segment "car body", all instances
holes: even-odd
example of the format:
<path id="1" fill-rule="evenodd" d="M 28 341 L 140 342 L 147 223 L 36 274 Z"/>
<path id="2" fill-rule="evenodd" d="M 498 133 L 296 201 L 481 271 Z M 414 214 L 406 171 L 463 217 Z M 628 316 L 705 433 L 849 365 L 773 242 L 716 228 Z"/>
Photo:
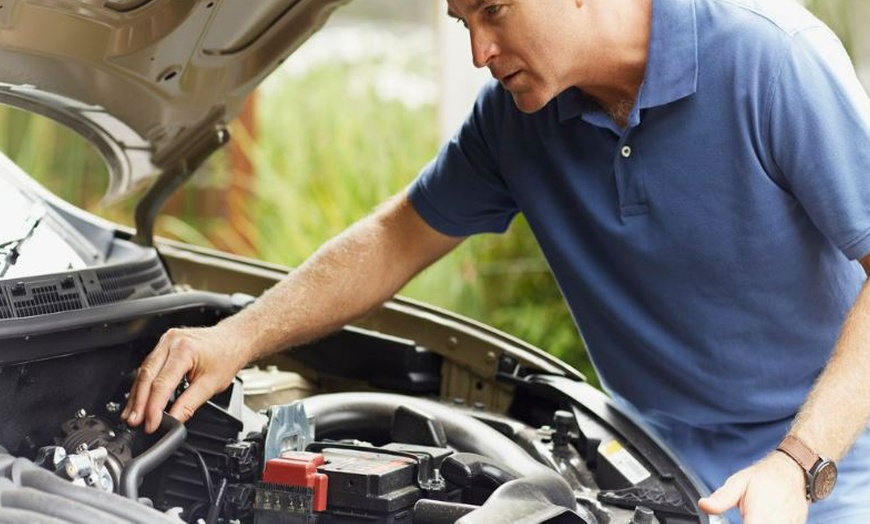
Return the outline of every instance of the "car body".
<path id="1" fill-rule="evenodd" d="M 169 327 L 210 325 L 240 310 L 287 273 L 287 268 L 153 237 L 153 222 L 164 202 L 210 154 L 228 142 L 227 122 L 238 113 L 245 98 L 344 2 L 333 0 L 7 0 L 0 8 L 0 102 L 47 116 L 75 130 L 93 144 L 105 160 L 111 177 L 106 196 L 117 197 L 144 183 L 150 188 L 137 207 L 133 231 L 82 211 L 48 192 L 8 159 L 0 157 L 0 203 L 4 219 L 0 237 L 0 441 L 6 481 L 0 487 L 0 517 L 25 522 L 45 517 L 150 522 L 174 521 L 337 522 L 452 522 L 709 523 L 695 503 L 706 490 L 661 444 L 574 369 L 545 352 L 487 326 L 425 304 L 397 297 L 350 327 L 307 346 L 281 352 L 251 368 L 182 426 L 167 416 L 156 436 L 125 426 L 118 416 L 139 363 Z"/>

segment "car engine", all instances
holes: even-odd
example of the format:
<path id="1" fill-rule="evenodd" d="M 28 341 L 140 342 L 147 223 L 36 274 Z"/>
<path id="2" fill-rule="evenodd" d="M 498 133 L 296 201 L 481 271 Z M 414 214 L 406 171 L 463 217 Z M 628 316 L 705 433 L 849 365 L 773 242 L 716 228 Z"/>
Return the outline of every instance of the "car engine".
<path id="1" fill-rule="evenodd" d="M 591 524 L 692 523 L 711 521 L 696 508 L 700 485 L 651 437 L 613 406 L 612 402 L 585 382 L 534 370 L 505 355 L 498 360 L 498 379 L 513 389 L 508 410 L 440 394 L 445 357 L 409 340 L 354 326 L 282 356 L 300 372 L 270 369 L 271 373 L 311 378 L 294 398 L 254 390 L 253 379 L 243 373 L 231 387 L 204 406 L 184 426 L 166 414 L 158 431 L 151 435 L 125 425 L 119 416 L 139 363 L 169 327 L 210 325 L 246 306 L 251 297 L 198 291 L 156 293 L 142 298 L 0 322 L 0 408 L 4 422 L 0 428 L 0 522 L 87 522 L 426 523 L 558 522 Z M 0 291 L 23 304 L 50 306 L 83 282 L 78 274 L 72 284 L 62 278 L 46 288 L 45 282 L 23 281 Z"/>

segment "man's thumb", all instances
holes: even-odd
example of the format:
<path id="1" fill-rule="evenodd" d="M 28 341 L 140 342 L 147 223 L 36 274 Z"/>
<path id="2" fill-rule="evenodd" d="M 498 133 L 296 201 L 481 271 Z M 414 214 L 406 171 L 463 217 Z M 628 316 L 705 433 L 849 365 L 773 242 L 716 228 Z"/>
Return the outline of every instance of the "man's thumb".
<path id="1" fill-rule="evenodd" d="M 742 471 L 728 478 L 725 484 L 715 491 L 711 496 L 700 499 L 698 503 L 700 508 L 706 513 L 716 515 L 721 514 L 736 506 L 742 498 L 746 490 L 747 475 L 746 471 Z"/>

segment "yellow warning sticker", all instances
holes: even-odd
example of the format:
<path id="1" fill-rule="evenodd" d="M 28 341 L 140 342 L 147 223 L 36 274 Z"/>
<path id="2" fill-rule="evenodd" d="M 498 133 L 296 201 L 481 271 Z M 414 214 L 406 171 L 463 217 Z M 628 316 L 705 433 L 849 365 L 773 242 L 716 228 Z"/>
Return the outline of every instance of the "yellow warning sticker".
<path id="1" fill-rule="evenodd" d="M 637 484 L 650 477 L 651 473 L 617 440 L 612 440 L 603 443 L 599 446 L 599 450 L 604 457 L 608 458 L 611 464 L 632 484 Z"/>

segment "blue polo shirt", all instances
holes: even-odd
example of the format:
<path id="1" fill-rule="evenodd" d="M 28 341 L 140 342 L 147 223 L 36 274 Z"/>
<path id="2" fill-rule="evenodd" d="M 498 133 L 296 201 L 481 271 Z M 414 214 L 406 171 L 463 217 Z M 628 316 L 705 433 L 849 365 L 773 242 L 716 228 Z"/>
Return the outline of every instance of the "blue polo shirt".
<path id="1" fill-rule="evenodd" d="M 775 447 L 829 357 L 842 323 L 866 277 L 855 260 L 870 253 L 870 104 L 837 37 L 807 12 L 791 2 L 763 0 L 654 0 L 647 73 L 625 130 L 576 88 L 568 89 L 535 114 L 520 113 L 507 92 L 497 82 L 485 86 L 465 123 L 409 188 L 414 209 L 436 230 L 455 236 L 504 231 L 517 213 L 524 213 L 559 284 L 606 389 L 637 412 L 688 459 L 711 485 Z"/>

